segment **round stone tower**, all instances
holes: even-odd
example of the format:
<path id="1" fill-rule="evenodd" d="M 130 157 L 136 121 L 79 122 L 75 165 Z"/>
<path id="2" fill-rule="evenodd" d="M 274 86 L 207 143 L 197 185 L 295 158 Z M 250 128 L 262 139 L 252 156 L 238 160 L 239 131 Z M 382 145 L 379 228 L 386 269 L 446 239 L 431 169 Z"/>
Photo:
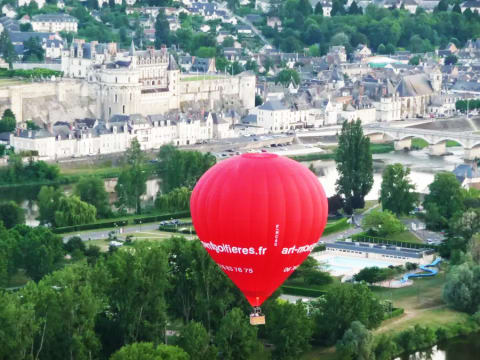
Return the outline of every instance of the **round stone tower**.
<path id="1" fill-rule="evenodd" d="M 136 113 L 140 110 L 136 108 L 140 103 L 141 89 L 141 85 L 139 81 L 139 72 L 134 66 L 115 63 L 111 65 L 105 66 L 99 71 L 98 82 L 97 107 L 98 113 L 103 120 L 108 121 L 113 115 L 120 114 L 126 115 Z"/>

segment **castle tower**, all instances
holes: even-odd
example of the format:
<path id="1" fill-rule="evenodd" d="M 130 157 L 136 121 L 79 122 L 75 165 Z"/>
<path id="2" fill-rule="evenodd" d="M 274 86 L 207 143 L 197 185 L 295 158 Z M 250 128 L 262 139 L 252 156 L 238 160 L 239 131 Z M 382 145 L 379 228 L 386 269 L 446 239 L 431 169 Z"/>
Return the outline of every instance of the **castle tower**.
<path id="1" fill-rule="evenodd" d="M 141 112 L 141 109 L 136 108 L 140 105 L 141 85 L 139 81 L 139 71 L 128 67 L 114 68 L 103 67 L 100 72 L 99 83 L 97 97 L 97 111 L 100 118 L 107 121 L 115 114 L 127 115 Z"/>

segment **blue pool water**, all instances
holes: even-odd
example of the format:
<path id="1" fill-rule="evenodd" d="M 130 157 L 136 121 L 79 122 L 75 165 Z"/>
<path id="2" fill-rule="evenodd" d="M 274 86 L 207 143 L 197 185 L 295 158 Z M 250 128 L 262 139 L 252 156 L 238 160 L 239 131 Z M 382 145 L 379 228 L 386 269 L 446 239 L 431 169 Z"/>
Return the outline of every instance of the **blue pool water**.
<path id="1" fill-rule="evenodd" d="M 361 258 L 348 257 L 336 256 L 330 257 L 323 257 L 316 259 L 320 261 L 324 268 L 330 272 L 335 275 L 352 275 L 357 273 L 361 270 L 366 267 L 375 267 L 384 268 L 393 265 L 389 262 L 375 259 Z"/>

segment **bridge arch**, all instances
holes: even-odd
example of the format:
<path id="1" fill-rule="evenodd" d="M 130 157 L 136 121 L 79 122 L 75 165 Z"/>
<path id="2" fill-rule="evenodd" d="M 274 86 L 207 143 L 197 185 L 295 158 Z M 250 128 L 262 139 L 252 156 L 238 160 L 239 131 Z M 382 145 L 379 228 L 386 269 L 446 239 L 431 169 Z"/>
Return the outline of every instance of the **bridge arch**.
<path id="1" fill-rule="evenodd" d="M 445 141 L 445 142 L 451 140 L 449 141 L 453 141 L 459 144 L 460 144 L 461 147 L 465 148 L 465 144 L 460 140 L 454 138 L 456 137 L 443 137 L 445 138 L 441 138 L 435 141 L 435 144 L 438 144 Z"/>
<path id="2" fill-rule="evenodd" d="M 412 139 L 410 140 L 417 139 L 421 139 L 425 141 L 429 144 L 431 144 L 431 140 L 427 139 L 427 137 L 420 135 L 410 135 L 404 134 L 395 139 L 396 140 L 403 141 L 401 140 Z"/>

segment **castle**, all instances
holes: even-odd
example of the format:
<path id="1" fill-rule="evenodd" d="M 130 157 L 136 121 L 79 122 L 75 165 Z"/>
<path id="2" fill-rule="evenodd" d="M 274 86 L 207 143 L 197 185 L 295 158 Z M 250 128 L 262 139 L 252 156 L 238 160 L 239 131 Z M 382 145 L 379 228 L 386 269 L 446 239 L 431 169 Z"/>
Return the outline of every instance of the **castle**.
<path id="1" fill-rule="evenodd" d="M 130 50 L 125 52 L 117 52 L 116 44 L 99 44 L 95 42 L 86 43 L 78 40 L 73 42 L 70 47 L 62 53 L 62 70 L 66 77 L 85 79 L 89 85 L 89 92 L 96 100 L 96 114 L 99 119 L 107 121 L 114 115 L 140 114 L 145 115 L 164 114 L 173 110 L 183 110 L 197 107 L 197 111 L 206 110 L 221 110 L 232 108 L 244 111 L 255 107 L 255 77 L 253 73 L 245 72 L 234 76 L 211 74 L 182 74 L 172 54 L 164 47 L 158 51 L 152 48 L 145 50 L 136 50 L 132 42 Z"/>

